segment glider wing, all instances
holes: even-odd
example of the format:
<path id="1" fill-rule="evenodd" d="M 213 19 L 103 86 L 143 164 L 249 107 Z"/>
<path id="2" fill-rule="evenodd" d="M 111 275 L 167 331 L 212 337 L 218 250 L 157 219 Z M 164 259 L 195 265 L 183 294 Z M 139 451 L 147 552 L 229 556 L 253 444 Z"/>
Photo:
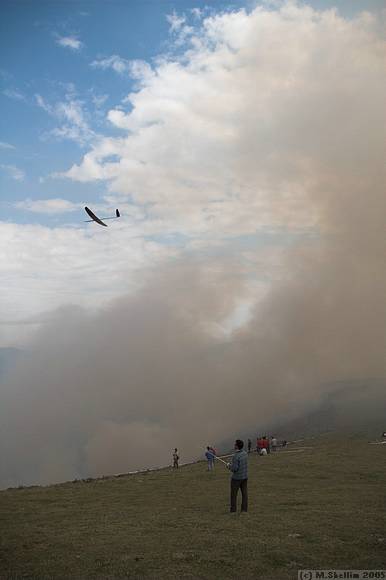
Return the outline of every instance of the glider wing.
<path id="1" fill-rule="evenodd" d="M 86 212 L 92 219 L 94 221 L 100 225 L 107 227 L 107 224 L 106 224 L 100 219 L 87 207 L 84 208 Z"/>

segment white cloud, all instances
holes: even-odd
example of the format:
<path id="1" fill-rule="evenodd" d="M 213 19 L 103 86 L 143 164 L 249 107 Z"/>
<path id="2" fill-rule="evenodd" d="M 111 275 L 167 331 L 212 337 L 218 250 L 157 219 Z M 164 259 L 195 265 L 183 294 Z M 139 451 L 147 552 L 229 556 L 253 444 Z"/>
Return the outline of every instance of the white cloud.
<path id="1" fill-rule="evenodd" d="M 79 127 L 84 126 L 84 116 L 80 102 L 72 100 L 73 101 L 64 102 L 57 104 L 57 111 L 59 116 L 62 116 L 71 123 Z"/>
<path id="2" fill-rule="evenodd" d="M 79 304 L 91 309 L 105 303 L 113 297 L 134 289 L 138 284 L 138 273 L 147 267 L 160 262 L 176 252 L 171 248 L 163 248 L 160 244 L 142 239 L 139 230 L 130 218 L 123 217 L 126 223 L 114 222 L 114 227 L 103 228 L 94 224 L 83 224 L 81 220 L 88 218 L 84 212 L 77 228 L 50 228 L 37 225 L 24 225 L 0 222 L 0 279 L 7 282 L 0 285 L 0 320 L 23 324 L 31 318 L 37 319 L 41 314 L 52 310 L 64 304 Z M 23 326 L 16 332 L 5 325 L 0 328 L 0 345 L 8 345 L 9 336 L 23 336 Z"/>
<path id="3" fill-rule="evenodd" d="M 94 68 L 99 68 L 105 70 L 110 68 L 119 74 L 124 74 L 130 72 L 130 61 L 127 60 L 117 55 L 113 55 L 102 59 L 97 59 L 92 62 L 90 66 Z"/>
<path id="4" fill-rule="evenodd" d="M 67 172 L 68 178 L 81 181 L 106 180 L 111 193 L 148 207 L 149 222 L 156 228 L 193 235 L 234 236 L 253 233 L 259 228 L 301 228 L 313 226 L 323 218 L 315 203 L 326 166 L 333 174 L 344 171 L 348 180 L 351 165 L 355 165 L 366 155 L 363 134 L 377 148 L 382 141 L 379 119 L 384 117 L 383 49 L 376 30 L 376 22 L 367 14 L 352 20 L 343 19 L 333 11 L 318 11 L 289 1 L 276 10 L 259 7 L 249 13 L 243 10 L 212 16 L 204 19 L 193 35 L 189 49 L 181 57 L 158 59 L 155 68 L 137 67 L 139 89 L 127 95 L 128 111 L 121 106 L 109 110 L 107 117 L 110 122 L 127 133 L 126 138 L 101 140 L 88 151 L 81 162 Z M 174 15 L 168 18 L 174 32 L 186 26 L 185 18 Z"/>
<path id="5" fill-rule="evenodd" d="M 130 76 L 134 79 L 141 81 L 142 84 L 145 84 L 151 80 L 154 76 L 154 72 L 151 66 L 146 62 L 142 60 L 137 59 L 130 61 Z"/>
<path id="6" fill-rule="evenodd" d="M 64 199 L 56 198 L 47 199 L 39 200 L 33 200 L 28 198 L 22 201 L 16 202 L 15 205 L 16 208 L 29 211 L 36 213 L 51 214 L 58 214 L 66 212 L 71 212 L 76 210 L 82 207 L 82 204 L 74 203 Z"/>
<path id="7" fill-rule="evenodd" d="M 56 39 L 56 43 L 61 46 L 65 48 L 68 48 L 75 51 L 80 51 L 83 46 L 83 43 L 78 39 L 74 36 L 58 36 Z"/>
<path id="8" fill-rule="evenodd" d="M 180 16 L 174 11 L 173 12 L 173 13 L 166 16 L 166 18 L 169 24 L 170 24 L 170 28 L 171 32 L 175 32 L 180 30 L 184 25 L 186 21 L 186 17 L 184 15 Z"/>
<path id="9" fill-rule="evenodd" d="M 127 115 L 121 110 L 117 109 L 113 109 L 108 112 L 107 119 L 115 126 L 122 129 L 130 129 L 132 125 L 131 126 L 131 121 L 128 115 Z"/>
<path id="10" fill-rule="evenodd" d="M 9 149 L 14 150 L 15 148 L 15 146 L 6 142 L 4 142 L 0 141 L 0 149 Z"/>
<path id="11" fill-rule="evenodd" d="M 204 13 L 204 9 L 197 8 L 193 8 L 192 10 L 191 8 L 191 13 L 196 19 L 200 19 L 202 18 Z"/>
<path id="12" fill-rule="evenodd" d="M 25 174 L 23 170 L 14 165 L 4 164 L 0 164 L 0 168 L 5 172 L 13 179 L 17 181 L 24 181 L 25 177 Z"/>
<path id="13" fill-rule="evenodd" d="M 94 68 L 99 68 L 103 70 L 111 69 L 121 75 L 127 74 L 132 78 L 143 82 L 151 78 L 154 73 L 149 63 L 139 59 L 127 60 L 117 55 L 113 55 L 102 59 L 95 60 L 89 65 Z"/>
<path id="14" fill-rule="evenodd" d="M 174 38 L 174 44 L 176 48 L 179 48 L 186 43 L 187 39 L 194 33 L 194 27 L 190 26 L 186 24 L 186 15 L 179 16 L 175 11 L 166 17 L 170 25 L 170 32 Z M 197 20 L 198 16 L 196 12 L 191 11 L 191 12 Z"/>
<path id="15" fill-rule="evenodd" d="M 37 105 L 53 117 L 64 122 L 61 126 L 57 127 L 47 133 L 42 137 L 48 137 L 52 136 L 58 139 L 66 139 L 74 141 L 82 146 L 91 141 L 95 138 L 95 133 L 90 127 L 87 119 L 88 115 L 85 109 L 84 102 L 76 98 L 76 93 L 73 87 L 69 86 L 67 92 L 65 101 L 56 102 L 53 106 L 49 103 L 39 94 L 35 95 Z"/>

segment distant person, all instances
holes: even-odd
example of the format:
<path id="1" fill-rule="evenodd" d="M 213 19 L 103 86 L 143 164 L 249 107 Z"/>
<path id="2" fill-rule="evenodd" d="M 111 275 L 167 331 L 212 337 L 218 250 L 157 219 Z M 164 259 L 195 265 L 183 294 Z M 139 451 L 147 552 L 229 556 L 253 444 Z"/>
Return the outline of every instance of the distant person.
<path id="1" fill-rule="evenodd" d="M 205 456 L 207 460 L 208 471 L 212 471 L 214 469 L 214 465 L 215 455 L 212 448 L 208 446 L 207 445 L 207 449 L 205 453 Z"/>
<path id="2" fill-rule="evenodd" d="M 248 438 L 248 453 L 252 452 L 251 451 L 252 442 L 250 438 Z"/>
<path id="3" fill-rule="evenodd" d="M 264 450 L 265 448 L 268 455 L 270 452 L 270 444 L 268 439 L 266 435 L 264 435 L 262 441 L 262 447 Z"/>
<path id="4" fill-rule="evenodd" d="M 177 448 L 176 447 L 173 453 L 173 468 L 177 468 L 178 470 L 179 464 L 179 457 Z"/>
<path id="5" fill-rule="evenodd" d="M 282 443 L 282 447 L 286 447 L 287 445 L 287 440 L 283 440 Z"/>
<path id="6" fill-rule="evenodd" d="M 213 454 L 215 457 L 217 454 L 217 452 L 215 448 L 211 446 L 209 446 L 209 449 Z"/>
<path id="7" fill-rule="evenodd" d="M 261 454 L 261 452 L 264 447 L 264 441 L 263 437 L 259 437 L 257 440 L 257 452 L 260 456 Z"/>
<path id="8" fill-rule="evenodd" d="M 276 437 L 273 436 L 271 439 L 271 447 L 273 452 L 275 452 L 277 449 L 277 441 Z"/>
<path id="9" fill-rule="evenodd" d="M 245 443 L 241 440 L 237 439 L 234 445 L 235 452 L 232 459 L 232 462 L 227 465 L 232 473 L 231 479 L 230 498 L 230 513 L 236 513 L 237 509 L 237 499 L 238 491 L 240 488 L 242 497 L 241 510 L 242 513 L 246 513 L 248 510 L 248 453 L 243 448 Z"/>

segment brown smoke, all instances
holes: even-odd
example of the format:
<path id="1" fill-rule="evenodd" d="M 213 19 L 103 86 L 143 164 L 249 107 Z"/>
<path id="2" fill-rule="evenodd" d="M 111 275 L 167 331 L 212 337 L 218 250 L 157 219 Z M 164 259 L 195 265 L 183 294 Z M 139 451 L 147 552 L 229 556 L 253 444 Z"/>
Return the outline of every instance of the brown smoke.
<path id="1" fill-rule="evenodd" d="M 7 383 L 2 423 L 6 437 L 2 437 L 4 484 L 47 482 L 83 476 L 98 475 L 168 464 L 173 446 L 180 447 L 184 459 L 194 458 L 208 441 L 218 442 L 240 431 L 253 430 L 293 418 L 315 409 L 335 386 L 327 386 L 333 381 L 349 381 L 374 376 L 385 377 L 386 317 L 384 302 L 386 287 L 381 252 L 373 229 L 362 245 L 359 236 L 352 239 L 342 230 L 327 243 L 315 242 L 309 247 L 292 250 L 287 263 L 290 278 L 280 283 L 256 309 L 249 323 L 225 342 L 213 337 L 213 329 L 232 309 L 242 290 L 236 265 L 225 260 L 214 263 L 176 264 L 152 275 L 147 284 L 138 294 L 118 300 L 102 313 L 91 315 L 78 308 L 70 308 L 58 313 L 56 321 L 42 331 L 34 344 L 34 351 L 22 360 Z"/>

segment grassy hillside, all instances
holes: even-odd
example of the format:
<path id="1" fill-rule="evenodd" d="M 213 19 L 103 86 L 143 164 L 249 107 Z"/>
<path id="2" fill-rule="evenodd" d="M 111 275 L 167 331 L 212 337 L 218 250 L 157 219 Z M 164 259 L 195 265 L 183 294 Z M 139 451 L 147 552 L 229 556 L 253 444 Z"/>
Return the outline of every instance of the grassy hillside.
<path id="1" fill-rule="evenodd" d="M 182 467 L 177 471 L 168 470 L 52 486 L 0 491 L 0 578 L 77 578 L 232 579 L 296 579 L 298 568 L 386 568 L 385 486 L 386 482 L 386 445 L 370 445 L 363 439 L 335 438 L 329 435 L 301 443 L 305 448 L 300 452 L 279 452 L 266 457 L 250 456 L 250 512 L 246 515 L 231 516 L 228 512 L 229 472 L 219 463 L 214 473 L 207 473 L 205 463 Z"/>

